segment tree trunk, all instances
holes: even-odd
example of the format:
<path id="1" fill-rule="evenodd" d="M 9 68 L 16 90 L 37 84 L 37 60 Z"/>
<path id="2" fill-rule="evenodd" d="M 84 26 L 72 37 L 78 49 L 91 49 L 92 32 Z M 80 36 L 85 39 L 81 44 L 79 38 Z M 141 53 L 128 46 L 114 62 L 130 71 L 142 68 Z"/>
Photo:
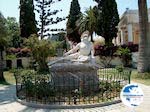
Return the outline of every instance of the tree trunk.
<path id="1" fill-rule="evenodd" d="M 45 1 L 43 0 L 42 3 L 43 3 L 42 6 L 42 11 L 41 24 L 41 41 L 44 37 L 44 5 Z"/>
<path id="2" fill-rule="evenodd" d="M 0 81 L 5 81 L 3 73 L 3 60 L 2 51 L 0 49 Z"/>
<path id="3" fill-rule="evenodd" d="M 139 46 L 139 51 L 138 66 L 138 72 L 142 73 L 150 71 L 150 43 L 149 32 L 148 17 L 148 13 L 146 0 L 138 0 L 139 12 L 139 21 L 140 31 Z"/>

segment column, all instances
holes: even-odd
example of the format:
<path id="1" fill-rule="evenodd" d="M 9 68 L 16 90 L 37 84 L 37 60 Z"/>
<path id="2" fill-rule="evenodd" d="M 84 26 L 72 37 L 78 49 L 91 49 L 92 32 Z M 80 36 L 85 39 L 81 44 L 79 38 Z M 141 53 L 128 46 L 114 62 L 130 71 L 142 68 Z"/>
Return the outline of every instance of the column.
<path id="1" fill-rule="evenodd" d="M 120 31 L 121 31 L 121 45 L 125 44 L 124 43 L 124 36 L 122 28 Z"/>
<path id="2" fill-rule="evenodd" d="M 127 28 L 128 32 L 128 42 L 133 42 L 133 33 L 132 24 L 128 24 Z"/>

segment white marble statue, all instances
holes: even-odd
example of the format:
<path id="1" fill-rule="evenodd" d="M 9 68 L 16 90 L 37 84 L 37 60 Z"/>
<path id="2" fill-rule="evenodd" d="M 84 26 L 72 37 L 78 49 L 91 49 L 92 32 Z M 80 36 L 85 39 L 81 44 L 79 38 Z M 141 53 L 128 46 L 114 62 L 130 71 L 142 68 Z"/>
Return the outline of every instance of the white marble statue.
<path id="1" fill-rule="evenodd" d="M 94 50 L 92 42 L 89 41 L 89 31 L 86 31 L 82 33 L 81 38 L 81 42 L 79 43 L 72 49 L 66 53 L 65 52 L 64 56 L 52 62 L 49 62 L 48 65 L 51 65 L 56 63 L 62 60 L 69 60 L 73 62 L 87 63 L 91 63 L 94 64 L 95 62 L 94 54 Z"/>

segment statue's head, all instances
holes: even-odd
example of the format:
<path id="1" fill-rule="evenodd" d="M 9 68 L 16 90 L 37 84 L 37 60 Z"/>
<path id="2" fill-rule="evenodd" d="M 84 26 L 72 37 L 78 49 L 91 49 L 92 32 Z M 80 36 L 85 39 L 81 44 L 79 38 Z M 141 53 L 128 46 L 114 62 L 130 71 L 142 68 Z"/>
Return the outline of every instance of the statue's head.
<path id="1" fill-rule="evenodd" d="M 88 31 L 84 31 L 81 36 L 81 41 L 85 40 L 89 40 L 89 38 L 90 32 Z"/>

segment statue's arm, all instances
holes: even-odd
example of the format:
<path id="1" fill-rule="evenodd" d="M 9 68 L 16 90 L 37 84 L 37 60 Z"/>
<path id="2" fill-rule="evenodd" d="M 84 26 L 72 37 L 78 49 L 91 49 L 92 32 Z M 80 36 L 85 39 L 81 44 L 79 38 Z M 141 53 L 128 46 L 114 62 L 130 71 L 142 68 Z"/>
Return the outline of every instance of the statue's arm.
<path id="1" fill-rule="evenodd" d="M 95 58 L 94 55 L 95 52 L 93 44 L 92 43 L 91 53 L 91 57 L 94 58 Z"/>
<path id="2" fill-rule="evenodd" d="M 76 50 L 79 50 L 80 46 L 79 48 L 80 44 L 81 43 L 77 44 L 74 48 L 70 50 L 66 53 L 65 52 L 64 56 L 67 56 L 78 51 Z"/>
<path id="3" fill-rule="evenodd" d="M 93 44 L 92 43 L 91 54 L 91 60 L 92 64 L 95 64 L 95 58 L 94 54 L 95 52 Z"/>

